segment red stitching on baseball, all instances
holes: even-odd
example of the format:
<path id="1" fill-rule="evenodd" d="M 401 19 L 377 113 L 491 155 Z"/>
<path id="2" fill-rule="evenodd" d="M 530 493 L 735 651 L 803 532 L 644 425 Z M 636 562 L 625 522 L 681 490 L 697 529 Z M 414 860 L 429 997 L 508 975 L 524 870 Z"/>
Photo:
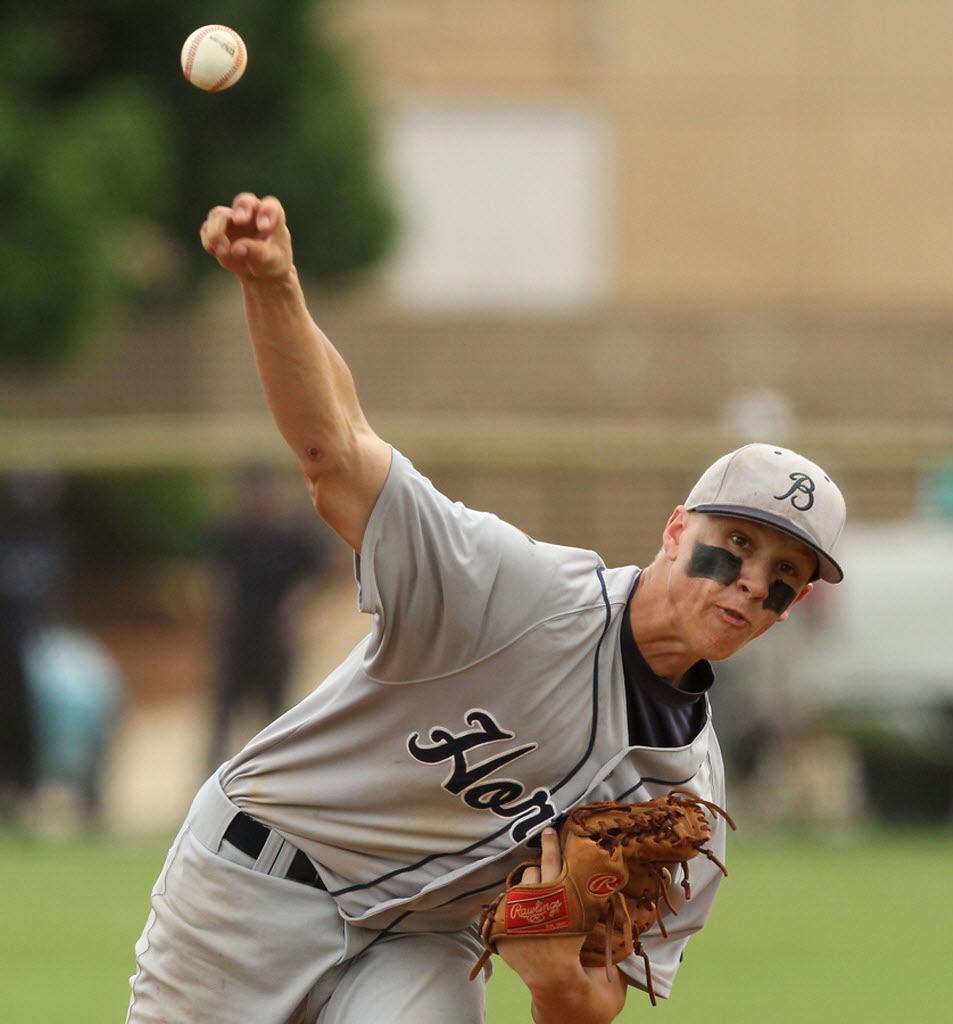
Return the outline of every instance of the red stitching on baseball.
<path id="1" fill-rule="evenodd" d="M 235 74 L 242 67 L 244 60 L 244 45 L 241 39 L 237 34 L 226 29 L 237 45 L 235 56 L 233 63 L 229 70 L 217 81 L 211 87 L 210 91 L 219 91 Z M 225 28 L 223 25 L 217 27 Z"/>
<path id="2" fill-rule="evenodd" d="M 190 47 L 183 72 L 185 78 L 191 82 L 191 72 L 198 47 L 202 40 L 215 29 L 224 26 L 207 26 L 195 36 Z"/>

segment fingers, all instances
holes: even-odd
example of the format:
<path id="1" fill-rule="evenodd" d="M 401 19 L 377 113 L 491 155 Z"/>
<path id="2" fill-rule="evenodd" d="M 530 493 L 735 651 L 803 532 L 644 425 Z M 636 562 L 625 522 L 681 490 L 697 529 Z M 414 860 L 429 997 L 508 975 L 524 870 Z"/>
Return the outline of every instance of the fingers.
<path id="1" fill-rule="evenodd" d="M 200 230 L 200 235 L 203 246 L 210 254 L 217 256 L 227 255 L 230 245 L 230 241 L 227 235 L 228 228 L 231 222 L 232 211 L 229 207 L 217 206 L 210 211 Z"/>
<path id="2" fill-rule="evenodd" d="M 558 877 L 562 869 L 562 858 L 558 835 L 555 829 L 549 827 L 543 830 L 541 838 L 541 863 L 539 867 L 533 866 L 525 868 L 520 880 L 522 884 L 536 884 L 553 881 Z"/>
<path id="3" fill-rule="evenodd" d="M 555 880 L 562 871 L 562 858 L 558 835 L 555 829 L 551 827 L 547 827 L 542 834 L 541 876 L 540 881 L 547 882 Z"/>
<path id="4" fill-rule="evenodd" d="M 277 226 L 283 222 L 284 212 L 279 201 L 273 196 L 267 196 L 261 199 L 252 193 L 239 193 L 232 202 L 232 220 L 237 227 L 250 229 L 262 234 L 270 233 Z"/>
<path id="5" fill-rule="evenodd" d="M 256 225 L 260 234 L 267 234 L 284 225 L 285 219 L 284 209 L 278 199 L 272 196 L 266 196 L 261 201 L 258 208 L 256 220 Z"/>
<path id="6" fill-rule="evenodd" d="M 232 243 L 228 255 L 232 260 L 246 260 L 250 263 L 255 264 L 263 263 L 267 257 L 267 243 L 261 240 L 242 238 Z"/>
<path id="7" fill-rule="evenodd" d="M 232 203 L 232 214 L 233 222 L 237 225 L 243 226 L 251 224 L 259 209 L 261 202 L 259 198 L 252 193 L 244 192 L 235 196 Z"/>
<path id="8" fill-rule="evenodd" d="M 262 199 L 251 193 L 241 193 L 235 197 L 231 206 L 216 206 L 209 213 L 202 227 L 200 234 L 204 247 L 212 254 L 221 256 L 227 254 L 227 246 L 237 239 L 252 237 L 267 237 L 279 226 L 284 224 L 284 211 L 279 201 L 271 195 Z"/>
<path id="9" fill-rule="evenodd" d="M 209 213 L 199 232 L 203 248 L 226 269 L 243 276 L 270 273 L 290 265 L 290 251 L 285 223 L 285 214 L 280 202 L 273 195 L 260 198 L 249 191 L 236 195 L 231 206 L 216 206 Z M 277 249 L 268 244 L 274 237 L 277 243 Z"/>

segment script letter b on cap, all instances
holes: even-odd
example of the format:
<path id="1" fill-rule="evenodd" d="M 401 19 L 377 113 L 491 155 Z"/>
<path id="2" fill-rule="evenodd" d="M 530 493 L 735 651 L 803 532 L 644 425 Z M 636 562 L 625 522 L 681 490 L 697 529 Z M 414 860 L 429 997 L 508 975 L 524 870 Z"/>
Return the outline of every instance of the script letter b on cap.
<path id="1" fill-rule="evenodd" d="M 788 491 L 781 495 L 775 495 L 776 500 L 785 500 L 790 499 L 792 505 L 800 511 L 805 512 L 811 509 L 814 504 L 814 494 L 816 486 L 813 480 L 805 473 L 791 473 L 790 478 L 793 482 Z"/>

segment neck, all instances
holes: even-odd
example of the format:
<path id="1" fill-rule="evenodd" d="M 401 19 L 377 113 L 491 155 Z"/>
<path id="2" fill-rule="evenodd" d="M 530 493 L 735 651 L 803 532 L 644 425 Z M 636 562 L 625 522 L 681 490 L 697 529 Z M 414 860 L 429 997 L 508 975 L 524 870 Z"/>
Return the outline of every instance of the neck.
<path id="1" fill-rule="evenodd" d="M 668 592 L 668 579 L 669 563 L 657 560 L 643 570 L 630 605 L 630 621 L 633 637 L 646 662 L 655 674 L 677 687 L 683 676 L 702 657 L 688 645 L 683 637 Z"/>

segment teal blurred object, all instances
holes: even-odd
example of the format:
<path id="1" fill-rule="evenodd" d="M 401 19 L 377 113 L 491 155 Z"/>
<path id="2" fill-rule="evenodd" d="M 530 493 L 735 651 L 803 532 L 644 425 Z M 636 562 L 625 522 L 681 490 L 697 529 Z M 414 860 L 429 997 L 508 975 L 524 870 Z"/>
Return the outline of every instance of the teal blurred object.
<path id="1" fill-rule="evenodd" d="M 100 767 L 122 705 L 124 689 L 121 674 L 115 662 L 98 640 L 79 629 L 58 626 L 40 630 L 27 645 L 25 664 L 33 703 L 37 743 L 37 774 L 39 783 L 57 781 L 77 786 L 93 803 L 97 799 Z"/>
<path id="2" fill-rule="evenodd" d="M 925 474 L 921 479 L 919 489 L 919 505 L 922 513 L 930 517 L 953 521 L 953 462 L 935 468 Z"/>

